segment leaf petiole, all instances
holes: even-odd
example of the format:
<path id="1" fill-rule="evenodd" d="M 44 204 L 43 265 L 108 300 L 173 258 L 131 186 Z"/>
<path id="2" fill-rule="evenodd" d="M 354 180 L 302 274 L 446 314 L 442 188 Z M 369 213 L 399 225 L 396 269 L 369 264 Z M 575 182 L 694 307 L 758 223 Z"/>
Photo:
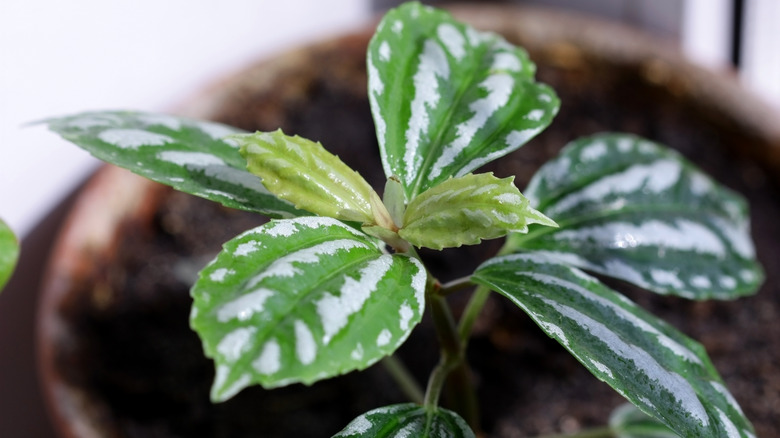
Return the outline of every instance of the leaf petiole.
<path id="1" fill-rule="evenodd" d="M 385 357 L 382 361 L 382 363 L 388 372 L 399 385 L 402 392 L 413 402 L 419 404 L 423 404 L 425 395 L 421 387 L 416 380 L 411 374 L 408 369 L 400 359 L 393 355 Z"/>
<path id="2" fill-rule="evenodd" d="M 491 290 L 483 285 L 478 285 L 468 302 L 462 315 L 458 326 L 459 334 L 464 351 L 465 350 L 472 332 L 473 326 L 482 310 L 490 294 Z M 512 239 L 508 238 L 496 255 L 496 257 L 509 254 L 517 250 L 516 246 L 511 244 Z"/>
<path id="3" fill-rule="evenodd" d="M 457 291 L 473 286 L 474 284 L 471 280 L 470 275 L 469 276 L 456 279 L 444 284 L 438 289 L 437 294 L 442 296 L 446 296 Z"/>
<path id="4" fill-rule="evenodd" d="M 461 343 L 465 349 L 468 343 L 473 327 L 487 300 L 491 291 L 489 288 L 480 285 L 476 288 L 468 302 L 458 325 L 458 331 Z"/>

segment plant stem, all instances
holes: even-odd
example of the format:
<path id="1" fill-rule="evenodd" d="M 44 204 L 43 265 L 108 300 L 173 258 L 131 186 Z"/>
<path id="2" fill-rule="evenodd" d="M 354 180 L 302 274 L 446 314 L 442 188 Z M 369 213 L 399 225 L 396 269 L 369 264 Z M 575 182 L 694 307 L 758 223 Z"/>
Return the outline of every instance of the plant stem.
<path id="1" fill-rule="evenodd" d="M 447 376 L 454 367 L 454 363 L 443 356 L 430 375 L 425 395 L 423 404 L 426 409 L 431 410 L 437 409 L 440 395 Z"/>
<path id="2" fill-rule="evenodd" d="M 461 360 L 459 364 L 451 371 L 448 382 L 449 394 L 455 394 L 449 401 L 452 405 L 454 410 L 460 413 L 475 433 L 479 432 L 480 418 L 480 414 L 479 405 L 474 384 L 472 378 L 471 370 L 468 364 L 465 360 Z"/>
<path id="3" fill-rule="evenodd" d="M 457 328 L 453 324 L 449 325 L 449 330 L 457 330 L 456 335 L 458 339 L 458 351 L 457 362 L 453 366 L 446 361 L 447 357 L 443 355 L 442 360 L 432 374 L 430 384 L 434 378 L 439 378 L 438 373 L 445 375 L 453 371 L 454 380 L 453 384 L 456 395 L 457 410 L 464 418 L 476 433 L 479 429 L 479 409 L 475 389 L 472 382 L 468 365 L 464 360 L 465 354 L 473 327 L 491 292 L 489 288 L 479 285 L 473 293 L 464 311 Z M 472 284 L 471 277 L 465 277 L 444 285 L 438 293 L 443 296 Z M 512 248 L 505 244 L 496 256 L 512 252 Z M 429 383 L 428 392 L 432 390 Z M 426 402 L 428 396 L 426 392 Z M 431 308 L 435 311 L 435 307 Z"/>
<path id="4" fill-rule="evenodd" d="M 430 293 L 429 298 L 435 330 L 441 346 L 441 358 L 439 363 L 434 369 L 429 380 L 424 402 L 425 407 L 429 409 L 435 409 L 438 405 L 440 394 L 447 376 L 451 370 L 455 368 L 462 359 L 462 355 L 461 344 L 457 336 L 457 332 L 454 320 L 445 299 L 435 293 Z"/>
<path id="5" fill-rule="evenodd" d="M 607 427 L 601 427 L 599 428 L 588 429 L 578 432 L 571 434 L 559 434 L 539 436 L 536 438 L 614 438 L 615 436 L 611 428 Z"/>
<path id="6" fill-rule="evenodd" d="M 464 345 L 460 340 L 455 322 L 445 298 L 439 294 L 436 286 L 429 289 L 428 299 L 430 304 L 434 324 L 441 347 L 441 359 L 431 374 L 425 396 L 424 403 L 425 408 L 429 410 L 435 410 L 439 403 L 439 399 L 444 385 L 451 373 L 450 389 L 453 397 L 456 411 L 461 414 L 475 432 L 479 430 L 479 417 L 476 396 L 469 369 L 464 360 L 465 355 Z"/>
<path id="7" fill-rule="evenodd" d="M 479 431 L 479 419 L 476 394 L 468 366 L 464 360 L 469 337 L 474 324 L 490 293 L 488 288 L 480 286 L 474 292 L 461 319 L 460 325 L 456 324 L 449 307 L 444 296 L 473 284 L 470 277 L 466 277 L 452 281 L 443 286 L 429 274 L 426 289 L 426 296 L 431 308 L 434 325 L 441 347 L 441 359 L 430 375 L 423 403 L 426 409 L 435 410 L 438 406 L 440 395 L 449 374 L 454 371 L 452 387 L 454 398 L 458 406 L 457 410 L 464 418 L 475 432 Z M 497 255 L 501 255 L 512 250 L 505 245 Z M 412 247 L 410 253 L 419 258 Z"/>

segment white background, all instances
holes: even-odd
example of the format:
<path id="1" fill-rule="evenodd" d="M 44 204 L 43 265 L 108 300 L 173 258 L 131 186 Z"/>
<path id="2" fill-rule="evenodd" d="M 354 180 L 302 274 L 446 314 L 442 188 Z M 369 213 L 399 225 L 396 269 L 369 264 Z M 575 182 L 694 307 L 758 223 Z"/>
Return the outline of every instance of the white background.
<path id="1" fill-rule="evenodd" d="M 47 117 L 89 110 L 119 108 L 166 112 L 198 89 L 258 58 L 310 41 L 357 27 L 370 17 L 370 0 L 236 0 L 208 1 L 186 0 L 4 0 L 0 2 L 0 215 L 23 237 L 63 195 L 71 191 L 97 163 L 92 158 L 40 127 L 21 127 L 25 123 Z M 780 104 L 780 0 L 747 0 L 745 79 Z M 685 50 L 700 62 L 722 69 L 729 59 L 728 37 L 731 24 L 731 0 L 685 0 L 681 9 L 678 0 L 661 0 L 683 11 L 678 35 Z M 658 10 L 658 0 L 640 0 L 652 2 L 653 10 Z M 591 3 L 613 4 L 614 0 Z"/>
<path id="2" fill-rule="evenodd" d="M 1 0 L 0 5 L 0 216 L 23 237 L 63 195 L 69 192 L 97 163 L 85 153 L 40 127 L 23 127 L 26 123 L 48 117 L 95 109 L 128 109 L 163 111 L 174 107 L 199 88 L 257 59 L 316 38 L 343 32 L 363 22 L 369 15 L 368 0 L 224 0 L 218 1 L 178 0 Z"/>

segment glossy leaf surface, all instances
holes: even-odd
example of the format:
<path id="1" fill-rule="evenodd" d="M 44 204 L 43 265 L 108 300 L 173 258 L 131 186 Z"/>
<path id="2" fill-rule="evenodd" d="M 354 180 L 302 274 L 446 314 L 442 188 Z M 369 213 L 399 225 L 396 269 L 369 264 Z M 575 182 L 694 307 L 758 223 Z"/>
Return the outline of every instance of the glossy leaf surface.
<path id="1" fill-rule="evenodd" d="M 605 134 L 579 140 L 570 145 L 555 159 L 543 166 L 524 192 L 534 206 L 561 225 L 559 229 L 537 229 L 526 235 L 513 235 L 511 244 L 518 248 L 545 252 L 580 267 L 625 280 L 662 294 L 672 294 L 695 299 L 717 298 L 726 299 L 755 292 L 762 280 L 763 273 L 755 258 L 754 247 L 750 237 L 747 205 L 740 196 L 716 183 L 674 152 L 649 141 L 626 134 Z"/>
<path id="2" fill-rule="evenodd" d="M 591 372 L 645 412 L 660 420 L 683 437 L 751 437 L 752 427 L 714 369 L 702 346 L 578 269 L 564 264 L 557 259 L 534 253 L 522 253 L 491 259 L 477 269 L 472 279 L 507 297 L 522 309 L 551 337 L 557 340 Z"/>
<path id="3" fill-rule="evenodd" d="M 475 438 L 474 434 L 464 420 L 457 414 L 451 411 L 440 408 L 430 414 L 422 407 L 412 403 L 387 406 L 370 411 L 354 419 L 347 427 L 332 438 L 398 438 L 402 437 L 427 438 Z"/>
<path id="4" fill-rule="evenodd" d="M 260 177 L 271 192 L 300 208 L 318 215 L 363 223 L 375 223 L 370 200 L 372 196 L 378 198 L 371 186 L 355 171 L 342 162 L 338 157 L 325 150 L 321 144 L 296 136 L 287 136 L 280 129 L 275 132 L 233 135 L 229 138 L 241 144 L 241 154 L 246 158 L 249 171 Z"/>
<path id="5" fill-rule="evenodd" d="M 624 404 L 617 408 L 610 417 L 609 426 L 616 438 L 679 438 L 679 436 L 662 423 L 655 419 L 645 414 L 633 405 L 629 404 Z"/>
<path id="6" fill-rule="evenodd" d="M 19 244 L 14 234 L 4 221 L 0 220 L 0 292 L 2 290 L 12 273 L 16 264 L 19 254 Z"/>
<path id="7" fill-rule="evenodd" d="M 555 226 L 554 222 L 529 206 L 529 202 L 513 184 L 513 177 L 500 179 L 489 173 L 452 178 L 426 191 L 411 201 L 405 212 L 403 226 L 399 232 L 400 236 L 415 246 L 432 248 L 437 250 L 447 247 L 456 247 L 466 244 L 477 244 L 483 239 L 490 239 L 504 236 L 510 231 L 523 233 L 528 231 L 528 224 L 537 223 L 549 226 Z"/>
<path id="8" fill-rule="evenodd" d="M 202 339 L 206 355 L 215 359 L 217 370 L 211 398 L 219 401 L 227 399 L 246 386 L 257 383 L 269 388 L 300 381 L 305 384 L 366 367 L 394 351 L 406 338 L 421 318 L 424 307 L 425 271 L 417 260 L 400 254 L 385 254 L 377 241 L 334 219 L 317 217 L 300 218 L 275 221 L 249 231 L 226 243 L 218 257 L 202 271 L 192 291 L 194 300 L 191 323 Z"/>
<path id="9" fill-rule="evenodd" d="M 297 216 L 304 213 L 296 209 L 289 203 L 279 199 L 266 190 L 259 178 L 246 170 L 246 161 L 242 158 L 236 145 L 224 140 L 225 136 L 242 131 L 225 125 L 158 114 L 124 111 L 86 112 L 85 113 L 44 121 L 52 131 L 86 150 L 96 157 L 158 182 L 171 186 L 179 190 L 221 203 L 225 206 L 258 212 L 275 218 Z"/>
<path id="10" fill-rule="evenodd" d="M 553 90 L 534 81 L 535 67 L 524 50 L 511 45 L 498 35 L 478 31 L 453 19 L 448 13 L 413 2 L 387 12 L 371 41 L 368 52 L 369 97 L 386 175 L 400 177 L 408 200 L 453 176 L 462 176 L 520 147 L 548 125 L 558 110 L 559 102 Z"/>

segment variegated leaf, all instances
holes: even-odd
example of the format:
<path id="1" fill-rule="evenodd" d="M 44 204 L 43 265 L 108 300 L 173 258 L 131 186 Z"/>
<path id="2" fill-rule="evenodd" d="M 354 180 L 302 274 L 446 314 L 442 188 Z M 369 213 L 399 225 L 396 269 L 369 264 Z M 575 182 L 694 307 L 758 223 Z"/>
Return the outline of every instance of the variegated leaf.
<path id="1" fill-rule="evenodd" d="M 513 235 L 510 244 L 519 249 L 542 251 L 580 267 L 625 280 L 662 294 L 673 294 L 694 299 L 718 298 L 726 299 L 755 292 L 762 281 L 763 273 L 755 258 L 754 247 L 750 237 L 747 205 L 740 196 L 716 183 L 674 152 L 649 141 L 627 134 L 603 134 L 573 142 L 535 175 L 525 193 L 534 206 L 561 225 L 559 229 L 537 229 L 526 235 Z"/>
<path id="2" fill-rule="evenodd" d="M 478 268 L 472 278 L 476 283 L 484 285 L 507 297 L 522 309 L 551 337 L 558 341 L 598 378 L 607 383 L 642 410 L 658 419 L 683 437 L 752 437 L 752 427 L 723 383 L 701 345 L 576 268 L 564 264 L 558 259 L 535 253 L 521 253 L 491 259 Z"/>
<path id="3" fill-rule="evenodd" d="M 417 260 L 400 254 L 386 255 L 379 243 L 366 235 L 332 218 L 302 217 L 293 219 L 274 221 L 249 231 L 228 242 L 217 258 L 203 270 L 192 291 L 194 302 L 190 323 L 203 340 L 205 353 L 216 361 L 216 377 L 212 390 L 212 398 L 217 401 L 226 400 L 245 387 L 257 383 L 269 388 L 300 382 L 307 384 L 371 365 L 400 346 L 421 318 L 424 308 L 425 270 Z"/>
<path id="4" fill-rule="evenodd" d="M 415 246 L 432 248 L 439 250 L 446 247 L 458 247 L 464 244 L 477 244 L 483 239 L 490 239 L 504 236 L 510 231 L 523 233 L 528 231 L 528 224 L 536 223 L 548 226 L 555 226 L 554 222 L 529 206 L 529 202 L 513 184 L 514 177 L 499 179 L 490 172 L 485 174 L 469 174 L 462 177 L 452 178 L 426 191 L 411 201 L 405 212 L 403 226 L 399 232 L 400 236 Z"/>
<path id="5" fill-rule="evenodd" d="M 413 438 L 475 438 L 474 433 L 459 415 L 451 411 L 439 408 L 434 411 L 428 411 L 424 407 L 411 403 L 388 406 L 372 410 L 356 418 L 344 429 L 331 438 L 400 438 L 404 437 Z"/>
<path id="6" fill-rule="evenodd" d="M 609 426 L 616 438 L 680 438 L 677 434 L 672 431 L 665 425 L 659 421 L 647 415 L 631 404 L 623 404 L 613 411 L 609 421 Z"/>
<path id="7" fill-rule="evenodd" d="M 1 291 L 10 277 L 13 271 L 17 261 L 19 253 L 19 249 L 18 242 L 14 234 L 4 221 L 0 220 L 0 291 Z"/>
<path id="8" fill-rule="evenodd" d="M 534 81 L 535 67 L 524 50 L 513 46 L 497 35 L 478 31 L 455 20 L 446 12 L 411 2 L 387 12 L 370 43 L 367 59 L 369 82 L 369 98 L 386 175 L 400 177 L 408 200 L 452 176 L 462 176 L 520 147 L 549 124 L 560 106 L 553 89 Z"/>
<path id="9" fill-rule="evenodd" d="M 367 224 L 376 224 L 383 221 L 376 219 L 372 207 L 371 198 L 380 199 L 371 187 L 360 175 L 345 164 L 336 156 L 325 150 L 321 144 L 298 136 L 287 136 L 280 130 L 273 132 L 259 132 L 252 134 L 239 134 L 228 137 L 241 145 L 241 155 L 247 159 L 248 170 L 262 179 L 269 190 L 277 196 L 294 204 L 296 208 L 300 208 L 318 215 Z M 384 217 L 389 216 L 381 202 L 375 203 L 384 213 L 377 216 Z"/>
<path id="10" fill-rule="evenodd" d="M 226 135 L 242 132 L 235 128 L 220 124 L 158 114 L 124 111 L 104 111 L 83 113 L 44 121 L 52 131 L 86 150 L 96 157 L 158 182 L 171 186 L 179 190 L 221 203 L 229 207 L 259 212 L 272 217 L 291 217 L 306 213 L 296 209 L 289 203 L 279 199 L 266 190 L 259 178 L 246 170 L 246 162 L 241 156 L 237 146 L 223 139 Z"/>

